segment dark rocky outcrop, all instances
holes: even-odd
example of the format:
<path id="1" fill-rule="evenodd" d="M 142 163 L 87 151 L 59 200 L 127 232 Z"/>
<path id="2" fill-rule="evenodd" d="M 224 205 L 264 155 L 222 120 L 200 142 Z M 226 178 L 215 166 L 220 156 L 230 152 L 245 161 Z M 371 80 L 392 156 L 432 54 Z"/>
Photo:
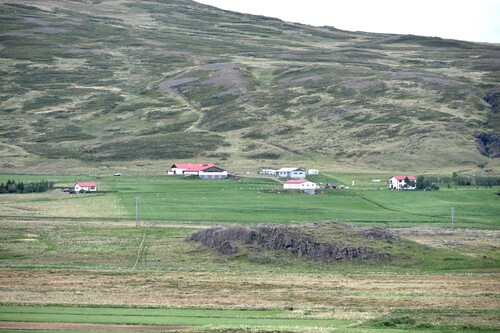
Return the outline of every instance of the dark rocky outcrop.
<path id="1" fill-rule="evenodd" d="M 317 260 L 365 260 L 369 259 L 376 260 L 387 259 L 391 255 L 381 252 L 372 246 L 376 242 L 391 243 L 397 241 L 403 241 L 396 235 L 384 228 L 357 228 L 351 225 L 340 223 L 313 223 L 295 226 L 266 224 L 249 227 L 243 226 L 220 226 L 199 231 L 191 235 L 187 240 L 200 242 L 207 246 L 216 250 L 225 255 L 237 254 L 241 249 L 250 246 L 253 251 L 264 251 L 281 250 L 299 257 L 305 257 Z"/>
<path id="2" fill-rule="evenodd" d="M 482 132 L 475 135 L 476 139 L 476 144 L 481 153 L 485 156 L 492 158 L 500 158 L 500 134 L 490 133 L 486 133 Z"/>
<path id="3" fill-rule="evenodd" d="M 493 111 L 494 112 L 500 112 L 500 89 L 498 86 L 494 91 L 483 97 L 484 101 L 488 103 Z"/>

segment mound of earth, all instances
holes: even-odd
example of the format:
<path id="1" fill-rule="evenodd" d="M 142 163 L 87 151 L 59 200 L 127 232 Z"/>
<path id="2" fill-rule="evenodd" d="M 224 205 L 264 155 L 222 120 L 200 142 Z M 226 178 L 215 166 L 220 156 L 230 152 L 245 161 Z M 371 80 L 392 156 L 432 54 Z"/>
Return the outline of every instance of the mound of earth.
<path id="1" fill-rule="evenodd" d="M 249 249 L 253 252 L 260 251 L 286 251 L 287 253 L 316 260 L 381 260 L 390 258 L 390 254 L 382 249 L 390 247 L 390 243 L 405 241 L 387 229 L 378 227 L 366 228 L 359 228 L 352 225 L 341 223 L 309 223 L 298 225 L 285 225 L 265 224 L 253 226 L 219 226 L 199 231 L 191 235 L 187 240 L 200 242 L 209 247 L 215 249 L 221 253 L 227 255 L 235 254 Z"/>

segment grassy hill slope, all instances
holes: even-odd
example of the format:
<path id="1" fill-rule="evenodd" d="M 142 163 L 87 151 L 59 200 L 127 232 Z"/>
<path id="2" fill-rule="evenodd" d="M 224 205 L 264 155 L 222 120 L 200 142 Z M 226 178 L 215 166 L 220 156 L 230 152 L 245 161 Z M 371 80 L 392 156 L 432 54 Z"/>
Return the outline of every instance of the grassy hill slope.
<path id="1" fill-rule="evenodd" d="M 290 164 L 333 170 L 369 169 L 422 171 L 479 170 L 499 171 L 499 152 L 500 46 L 413 36 L 346 32 L 327 27 L 319 28 L 220 10 L 191 1 L 70 1 L 0 0 L 0 59 L 2 80 L 0 86 L 0 172 L 57 172 L 113 167 L 159 171 L 180 160 L 215 162 L 237 171 L 254 167 Z"/>

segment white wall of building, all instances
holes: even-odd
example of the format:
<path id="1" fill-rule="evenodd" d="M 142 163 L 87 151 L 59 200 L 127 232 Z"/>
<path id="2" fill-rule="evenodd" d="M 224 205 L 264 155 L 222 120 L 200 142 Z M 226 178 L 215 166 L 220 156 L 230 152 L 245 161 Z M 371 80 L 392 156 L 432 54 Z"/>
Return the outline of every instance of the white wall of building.
<path id="1" fill-rule="evenodd" d="M 285 190 L 286 189 L 298 189 L 302 190 L 309 189 L 317 189 L 318 187 L 318 185 L 316 183 L 308 181 L 304 181 L 306 182 L 296 183 L 289 183 L 285 182 L 283 185 Z"/>

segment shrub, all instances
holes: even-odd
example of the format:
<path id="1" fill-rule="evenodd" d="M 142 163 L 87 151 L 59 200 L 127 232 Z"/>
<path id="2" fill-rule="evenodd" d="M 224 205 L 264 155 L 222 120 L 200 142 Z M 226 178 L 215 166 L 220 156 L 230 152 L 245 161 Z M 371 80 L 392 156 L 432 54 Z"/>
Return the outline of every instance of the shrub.
<path id="1" fill-rule="evenodd" d="M 7 180 L 6 184 L 0 183 L 0 194 L 13 193 L 23 193 L 44 192 L 53 188 L 53 182 L 47 181 L 47 180 L 34 183 L 32 182 L 25 184 L 22 182 L 16 183 L 16 180 Z"/>
<path id="2" fill-rule="evenodd" d="M 439 190 L 439 186 L 436 184 L 439 182 L 439 178 L 433 177 L 426 177 L 420 174 L 417 178 L 416 185 L 416 189 L 419 190 Z"/>
<path id="3" fill-rule="evenodd" d="M 376 319 L 372 321 L 372 326 L 377 327 L 390 327 L 409 326 L 413 326 L 416 324 L 416 320 L 413 318 L 409 316 L 401 316 L 403 317 L 387 318 L 382 318 Z"/>

